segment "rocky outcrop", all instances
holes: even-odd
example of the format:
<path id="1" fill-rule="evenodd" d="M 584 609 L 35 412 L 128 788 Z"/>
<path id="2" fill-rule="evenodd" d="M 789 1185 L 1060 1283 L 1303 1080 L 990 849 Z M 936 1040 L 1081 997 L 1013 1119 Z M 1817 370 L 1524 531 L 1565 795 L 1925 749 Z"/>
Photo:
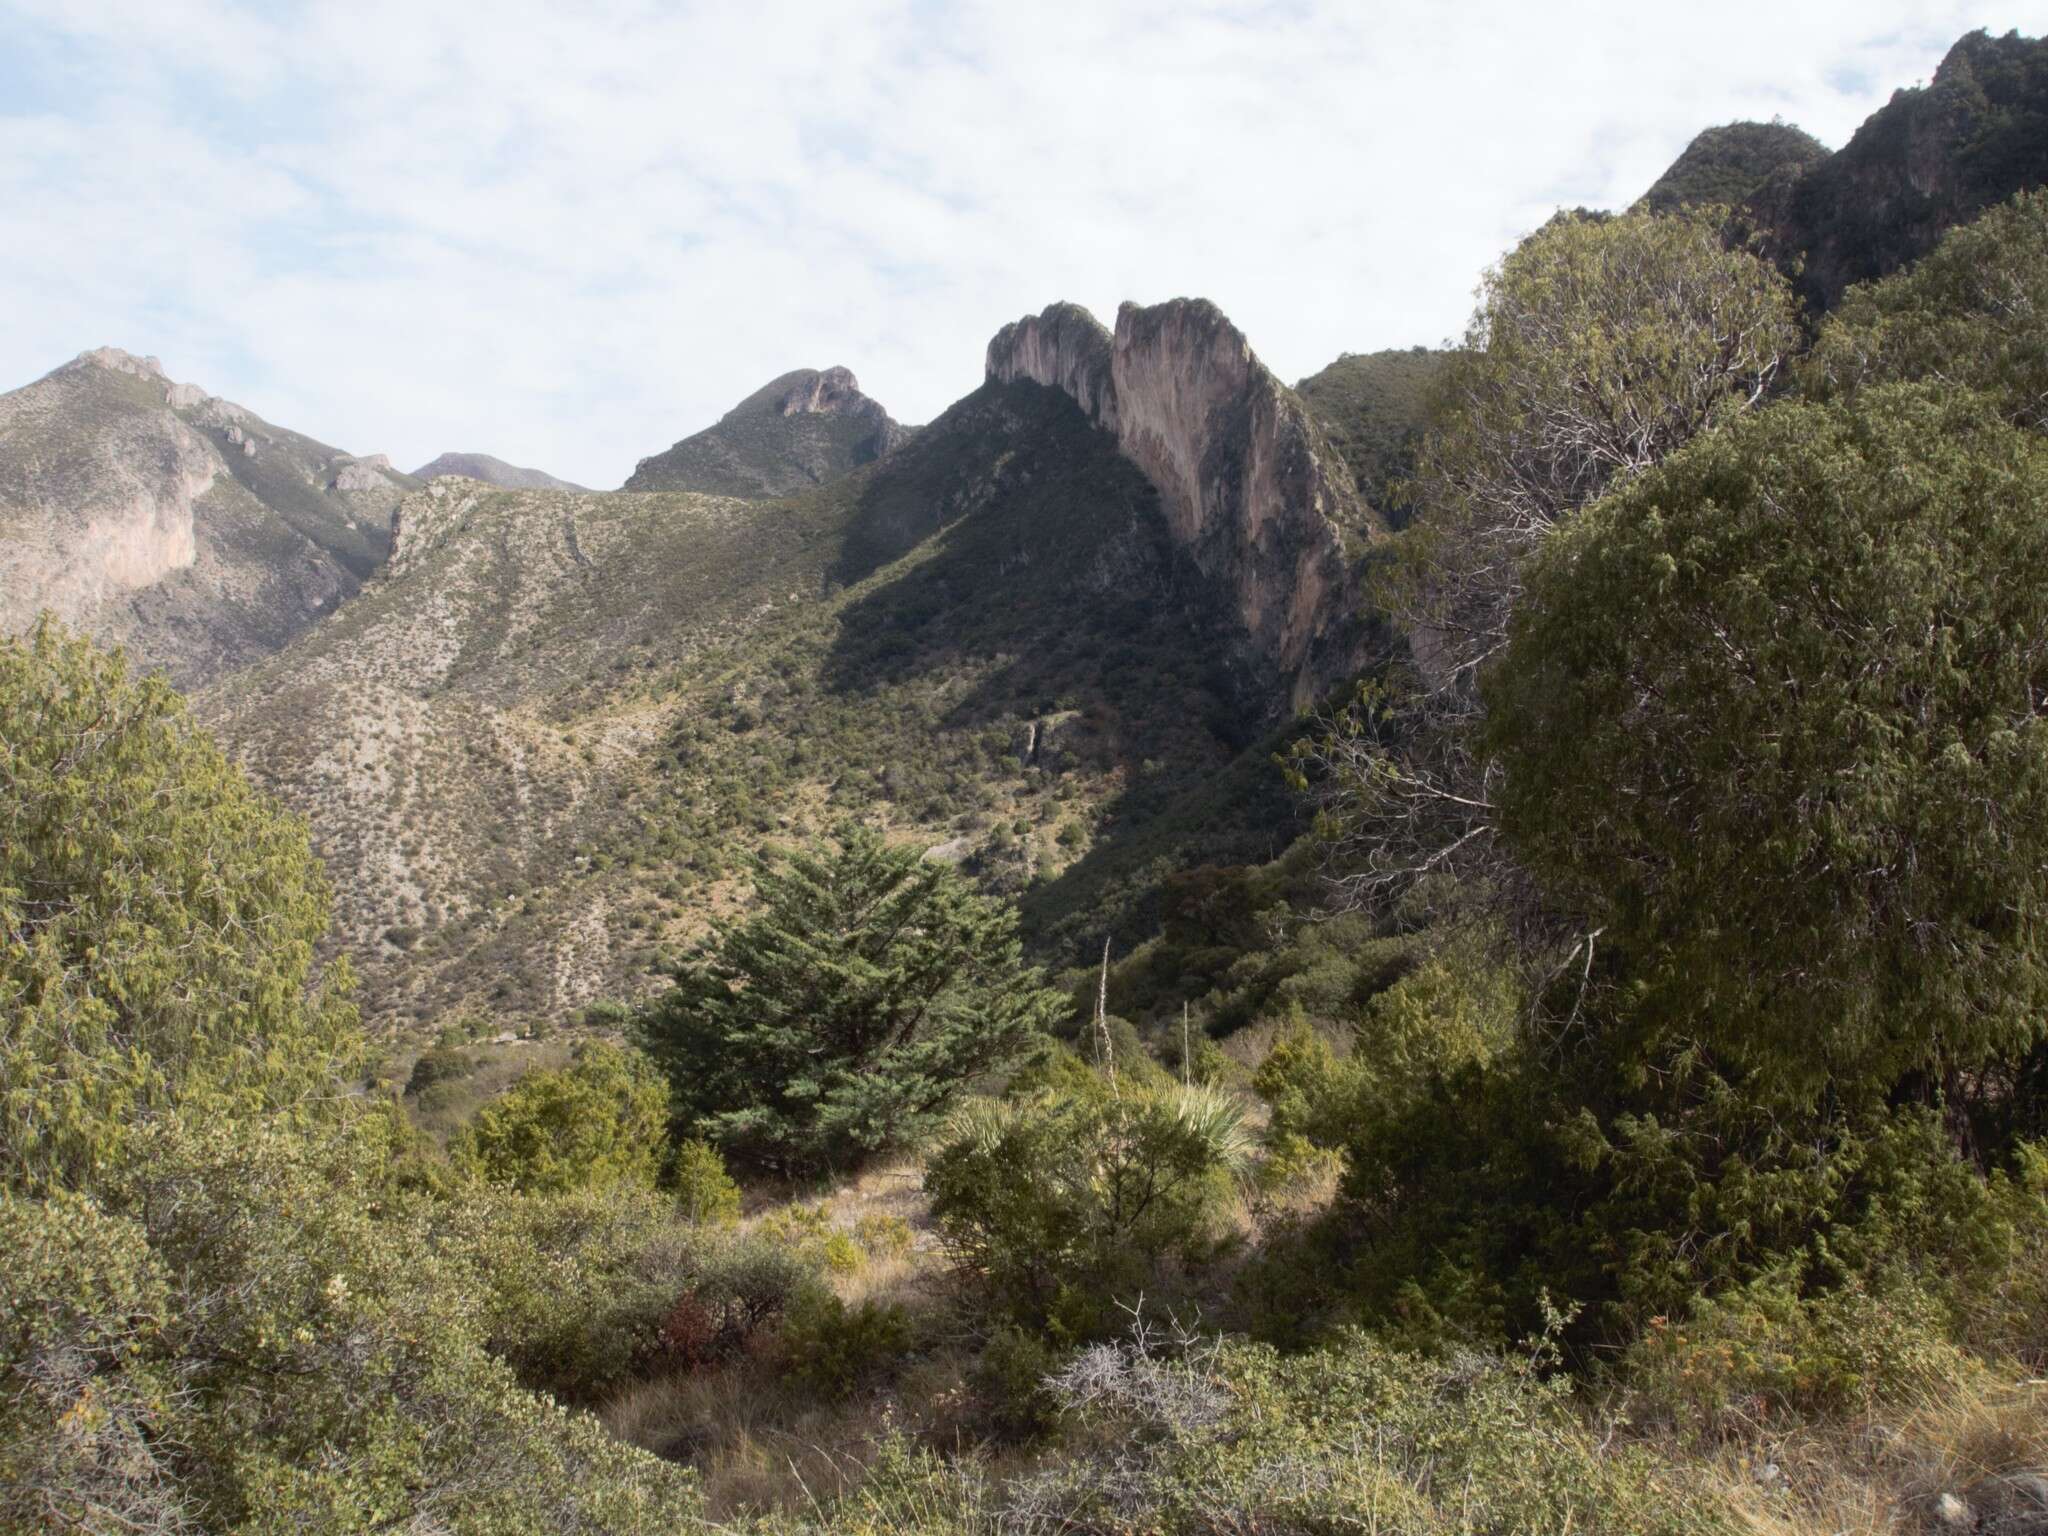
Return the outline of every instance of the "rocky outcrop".
<path id="1" fill-rule="evenodd" d="M 0 632 L 24 630 L 43 610 L 107 643 L 121 643 L 142 663 L 162 667 L 181 685 L 197 684 L 277 649 L 352 593 L 384 557 L 391 511 L 403 491 L 404 479 L 278 428 L 193 384 L 173 381 L 155 358 L 99 347 L 0 399 Z M 337 491 L 330 465 L 363 464 L 364 488 Z"/>
<path id="2" fill-rule="evenodd" d="M 1853 284 L 1880 277 L 1926 254 L 1946 231 L 2023 189 L 2048 183 L 2048 40 L 1976 32 L 1961 38 L 1947 54 L 1927 86 L 1895 92 L 1890 102 L 1866 121 L 1842 151 L 1803 168 L 1785 167 L 1750 196 L 1747 209 L 1771 250 L 1788 266 L 1811 308 L 1826 310 Z"/>
<path id="3" fill-rule="evenodd" d="M 1114 434 L 1117 428 L 1114 374 L 1115 337 L 1088 310 L 1064 301 L 1004 327 L 988 344 L 987 377 L 1007 381 L 1022 378 L 1065 392 L 1100 426 Z"/>
<path id="4" fill-rule="evenodd" d="M 1212 303 L 1183 299 L 1148 307 L 1124 304 L 1112 334 L 1079 307 L 1061 303 L 1003 328 L 988 346 L 985 371 L 992 382 L 1027 380 L 1067 393 L 1156 488 L 1174 540 L 1200 571 L 1229 593 L 1249 666 L 1291 706 L 1302 706 L 1340 681 L 1360 663 L 1363 635 L 1347 540 L 1376 538 L 1382 527 L 1304 404 L 1260 363 L 1244 336 Z"/>
<path id="5" fill-rule="evenodd" d="M 713 426 L 675 444 L 666 452 L 642 460 L 622 489 L 633 492 L 682 490 L 753 498 L 785 496 L 827 482 L 882 457 L 905 441 L 911 430 L 892 420 L 880 403 L 862 393 L 854 374 L 842 366 L 819 370 L 799 370 L 777 377 L 742 401 Z"/>
<path id="6" fill-rule="evenodd" d="M 388 456 L 380 454 L 360 459 L 344 456 L 336 460 L 329 489 L 344 492 L 372 491 L 393 488 L 392 469 Z M 233 440 L 234 428 L 229 436 Z"/>

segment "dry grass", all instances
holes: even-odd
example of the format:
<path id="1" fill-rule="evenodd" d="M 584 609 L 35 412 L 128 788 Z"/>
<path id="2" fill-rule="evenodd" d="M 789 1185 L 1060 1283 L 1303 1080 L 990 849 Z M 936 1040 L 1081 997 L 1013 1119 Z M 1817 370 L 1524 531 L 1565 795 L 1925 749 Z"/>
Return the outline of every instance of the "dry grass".
<path id="1" fill-rule="evenodd" d="M 1977 1531 L 1987 1536 L 2039 1536 L 2048 1531 L 2048 1381 L 1986 1374 L 1909 1407 L 1848 1423 L 1806 1426 L 1701 1459 L 1676 1449 L 1669 1454 L 1681 1465 L 1692 1461 L 1741 1528 L 1761 1536 L 1890 1536 L 1933 1531 Z"/>

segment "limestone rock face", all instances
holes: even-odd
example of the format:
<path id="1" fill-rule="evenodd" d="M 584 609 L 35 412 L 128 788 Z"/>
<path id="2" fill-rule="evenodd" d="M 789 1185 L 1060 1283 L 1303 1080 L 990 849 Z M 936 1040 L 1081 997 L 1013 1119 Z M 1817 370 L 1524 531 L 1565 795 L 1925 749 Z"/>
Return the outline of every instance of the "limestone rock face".
<path id="1" fill-rule="evenodd" d="M 1115 338 L 1089 311 L 1069 303 L 1055 303 L 1038 315 L 1029 316 L 1004 327 L 988 344 L 986 365 L 987 377 L 1003 382 L 1025 379 L 1066 392 L 1098 425 L 1112 432 L 1117 431 L 1116 390 L 1113 380 Z"/>
<path id="2" fill-rule="evenodd" d="M 122 643 L 142 664 L 163 667 L 180 686 L 196 685 L 277 649 L 352 593 L 385 556 L 391 511 L 409 482 L 372 469 L 373 485 L 339 492 L 326 474 L 336 451 L 278 427 L 194 384 L 171 381 L 156 359 L 100 347 L 0 399 L 0 633 L 26 630 L 42 610 L 106 643 Z"/>
<path id="3" fill-rule="evenodd" d="M 1174 539 L 1205 575 L 1222 583 L 1231 596 L 1250 668 L 1292 707 L 1309 702 L 1358 666 L 1363 640 L 1345 536 L 1373 539 L 1384 530 L 1303 403 L 1261 364 L 1243 334 L 1208 301 L 1179 299 L 1151 307 L 1124 304 L 1112 334 L 1074 304 L 1059 304 L 1005 327 L 989 344 L 985 366 L 991 381 L 1031 380 L 1069 395 L 1156 487 Z"/>
<path id="4" fill-rule="evenodd" d="M 361 459 L 345 458 L 338 464 L 329 488 L 339 491 L 375 491 L 390 488 L 394 485 L 388 456 L 380 454 Z"/>

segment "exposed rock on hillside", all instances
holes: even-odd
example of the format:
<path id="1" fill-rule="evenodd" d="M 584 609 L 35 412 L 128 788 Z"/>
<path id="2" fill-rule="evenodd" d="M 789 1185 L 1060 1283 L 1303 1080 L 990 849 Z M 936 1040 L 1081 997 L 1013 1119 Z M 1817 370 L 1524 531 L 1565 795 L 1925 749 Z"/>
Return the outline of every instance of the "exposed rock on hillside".
<path id="1" fill-rule="evenodd" d="M 715 425 L 675 444 L 667 452 L 642 460 L 623 488 L 628 491 L 688 491 L 749 497 L 776 497 L 826 483 L 884 455 L 904 440 L 910 431 L 892 420 L 881 405 L 861 392 L 853 374 L 842 366 L 822 370 L 799 370 L 779 377 L 745 399 Z"/>
<path id="2" fill-rule="evenodd" d="M 0 400 L 0 630 L 24 630 L 42 609 L 105 642 L 124 644 L 145 663 L 164 667 L 181 686 L 199 683 L 278 649 L 357 589 L 388 549 L 390 515 L 409 481 L 380 458 L 359 460 L 269 423 L 195 385 L 170 381 L 156 359 L 100 347 Z"/>
<path id="3" fill-rule="evenodd" d="M 1271 701 L 1302 705 L 1356 669 L 1362 637 L 1345 539 L 1374 537 L 1383 527 L 1308 409 L 1256 357 L 1242 333 L 1207 301 L 1182 299 L 1150 307 L 1123 304 L 1113 336 L 1075 305 L 1060 304 L 1004 328 L 989 344 L 985 370 L 992 381 L 1027 379 L 1068 394 L 1157 488 L 1173 536 L 1198 569 L 1230 591 L 1251 670 L 1274 684 Z"/>
<path id="4" fill-rule="evenodd" d="M 1783 169 L 1752 195 L 1749 209 L 1771 245 L 1788 263 L 1804 257 L 1798 281 L 1808 302 L 1819 310 L 1831 306 L 1851 284 L 1884 275 L 1928 253 L 1943 232 L 2022 190 L 2048 181 L 2048 39 L 1995 38 L 1981 31 L 1964 36 L 1949 52 L 1926 87 L 1896 91 L 1889 104 L 1866 121 L 1843 150 L 1796 173 Z"/>
<path id="5" fill-rule="evenodd" d="M 506 489 L 579 491 L 585 488 L 536 469 L 515 466 L 488 454 L 453 452 L 443 454 L 412 472 L 414 478 L 424 481 L 443 476 L 461 476 Z"/>

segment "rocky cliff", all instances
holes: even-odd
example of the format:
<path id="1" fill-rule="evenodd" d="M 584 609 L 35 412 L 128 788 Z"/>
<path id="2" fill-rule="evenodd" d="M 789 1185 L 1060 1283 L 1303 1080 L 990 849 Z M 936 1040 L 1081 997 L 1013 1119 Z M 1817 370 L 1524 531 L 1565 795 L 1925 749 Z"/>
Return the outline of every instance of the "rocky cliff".
<path id="1" fill-rule="evenodd" d="M 1207 301 L 1181 299 L 1150 307 L 1124 304 L 1112 334 L 1076 305 L 1060 304 L 1007 326 L 989 343 L 985 370 L 992 381 L 1028 379 L 1072 397 L 1156 488 L 1174 540 L 1200 571 L 1227 591 L 1242 638 L 1243 661 L 1274 699 L 1299 708 L 1355 670 L 1363 641 L 1352 562 L 1360 547 L 1384 529 L 1304 403 L 1259 361 L 1241 332 Z"/>
<path id="2" fill-rule="evenodd" d="M 358 459 L 268 423 L 244 408 L 168 377 L 156 359 L 100 347 L 0 400 L 0 631 L 24 630 L 43 609 L 106 642 L 122 643 L 147 664 L 163 666 L 180 685 L 197 684 L 281 647 L 357 589 L 388 549 L 390 514 L 409 482 L 380 459 Z"/>
<path id="3" fill-rule="evenodd" d="M 1888 104 L 1865 122 L 1842 151 L 1804 167 L 1785 166 L 1749 197 L 1749 210 L 1769 245 L 1788 265 L 1798 264 L 1797 281 L 1812 308 L 1827 309 L 1850 285 L 1886 274 L 1928 253 L 1943 232 L 2024 189 L 2048 182 L 2048 39 L 1991 36 L 1980 30 L 1957 41 L 1926 86 L 1896 91 Z"/>
<path id="4" fill-rule="evenodd" d="M 687 491 L 758 498 L 788 495 L 828 482 L 881 457 L 904 441 L 910 430 L 893 421 L 880 403 L 863 394 L 850 370 L 837 366 L 822 370 L 798 370 L 782 375 L 748 396 L 712 426 L 639 463 L 622 489 L 629 491 Z"/>

